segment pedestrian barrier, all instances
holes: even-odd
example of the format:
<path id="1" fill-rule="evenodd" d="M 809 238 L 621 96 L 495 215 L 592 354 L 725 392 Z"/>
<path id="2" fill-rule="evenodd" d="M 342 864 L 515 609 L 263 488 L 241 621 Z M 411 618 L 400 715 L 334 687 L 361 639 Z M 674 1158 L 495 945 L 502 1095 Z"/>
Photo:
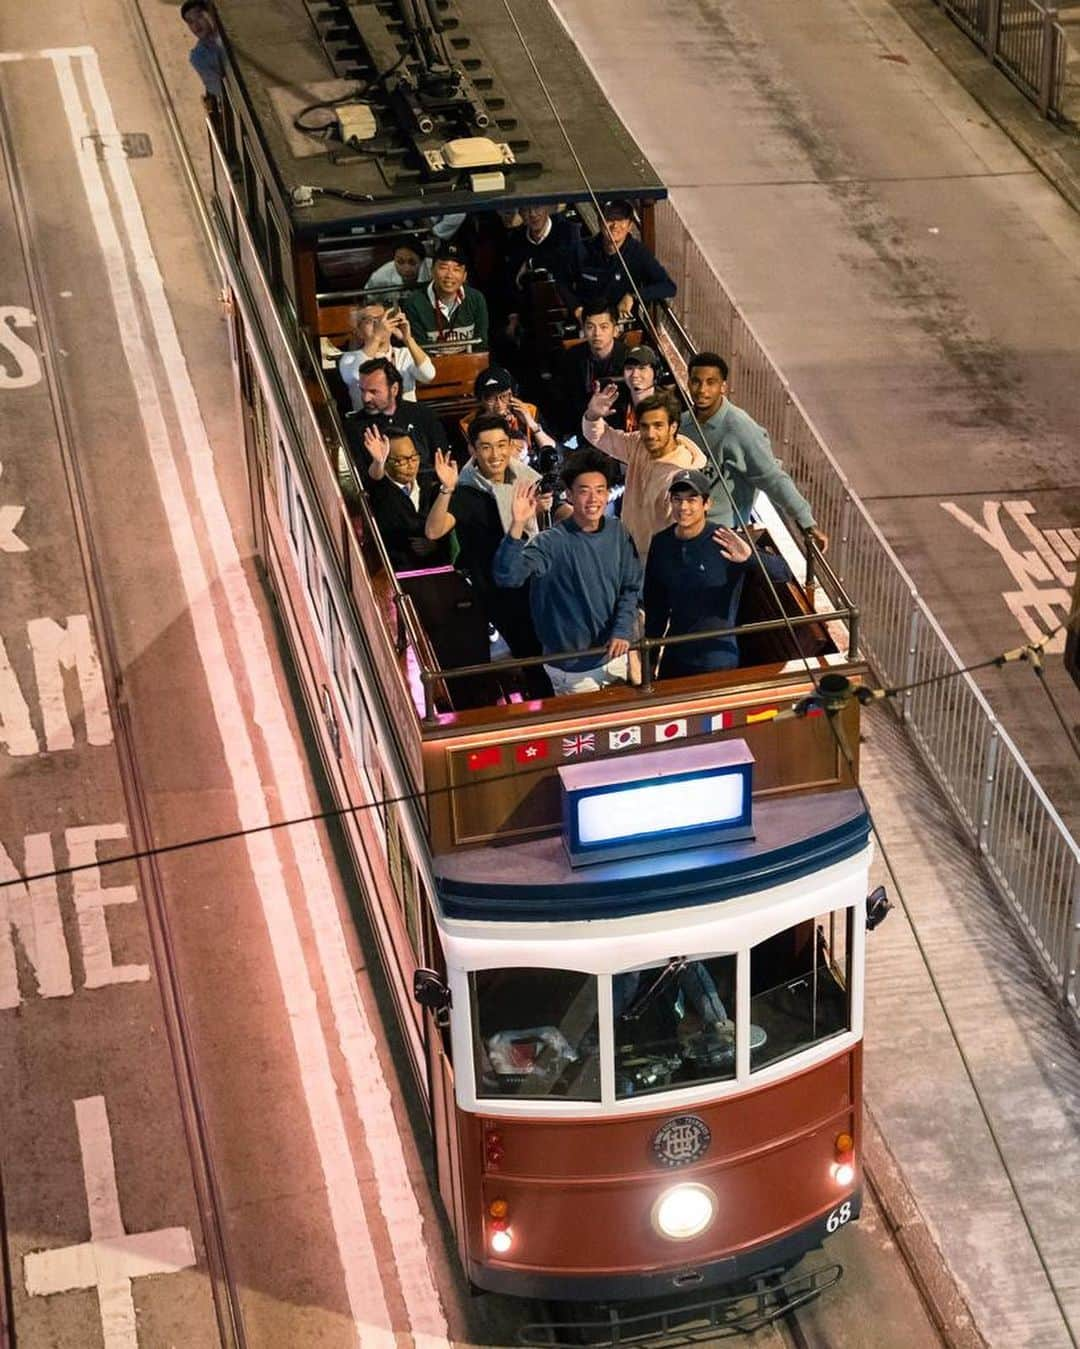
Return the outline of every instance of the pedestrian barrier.
<path id="1" fill-rule="evenodd" d="M 1044 118 L 1061 116 L 1066 62 L 1066 39 L 1064 30 L 1057 20 L 1058 10 L 1033 0 L 934 0 L 948 16 L 981 47 L 989 60 L 998 66 L 1039 108 Z"/>
<path id="2" fill-rule="evenodd" d="M 720 350 L 728 360 L 738 403 L 767 428 L 788 472 L 813 506 L 818 524 L 830 537 L 829 560 L 843 588 L 860 608 L 860 645 L 883 686 L 915 686 L 898 699 L 897 710 L 914 743 L 946 793 L 963 828 L 982 855 L 996 887 L 1013 910 L 1034 951 L 1074 1017 L 1080 1022 L 1080 848 L 970 675 L 962 674 L 959 657 L 798 401 L 669 200 L 655 208 L 656 252 L 679 288 L 661 321 L 665 335 L 685 357 L 693 350 Z"/>

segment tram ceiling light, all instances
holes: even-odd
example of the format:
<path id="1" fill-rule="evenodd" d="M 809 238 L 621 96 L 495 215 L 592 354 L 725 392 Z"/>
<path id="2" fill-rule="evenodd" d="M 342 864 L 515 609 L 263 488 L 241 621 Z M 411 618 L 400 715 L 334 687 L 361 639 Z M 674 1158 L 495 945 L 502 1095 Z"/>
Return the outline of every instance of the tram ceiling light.
<path id="1" fill-rule="evenodd" d="M 710 1227 L 717 1213 L 717 1200 L 712 1190 L 701 1184 L 691 1183 L 678 1185 L 664 1192 L 654 1204 L 651 1217 L 655 1230 L 668 1240 L 685 1241 L 699 1236 Z"/>

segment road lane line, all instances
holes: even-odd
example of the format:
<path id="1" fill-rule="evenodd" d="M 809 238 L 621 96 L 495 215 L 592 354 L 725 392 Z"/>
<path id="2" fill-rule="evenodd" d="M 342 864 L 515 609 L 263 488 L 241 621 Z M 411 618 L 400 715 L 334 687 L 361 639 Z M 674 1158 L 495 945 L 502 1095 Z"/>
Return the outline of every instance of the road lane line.
<path id="1" fill-rule="evenodd" d="M 306 767 L 293 738 L 274 674 L 274 662 L 266 645 L 264 629 L 236 545 L 214 468 L 213 454 L 126 156 L 121 149 L 118 129 L 96 55 L 87 55 L 82 64 L 109 175 L 119 207 L 187 450 L 189 466 L 214 558 L 236 630 L 255 705 L 255 718 L 263 734 L 286 815 L 301 817 L 319 809 L 307 790 Z M 341 1048 L 348 1069 L 350 1084 L 372 1159 L 379 1203 L 391 1236 L 401 1290 L 415 1336 L 432 1336 L 431 1345 L 447 1343 L 448 1329 L 427 1256 L 420 1210 L 412 1188 L 393 1103 L 378 1057 L 376 1039 L 360 997 L 321 840 L 313 825 L 300 825 L 288 832 L 295 852 Z"/>
<path id="2" fill-rule="evenodd" d="M 252 829 L 269 823 L 269 813 L 253 747 L 211 597 L 211 588 L 184 496 L 124 254 L 94 149 L 82 148 L 90 130 L 81 103 L 70 56 L 50 53 L 67 119 L 73 150 L 108 277 L 122 342 L 192 622 L 242 827 Z M 362 1199 L 312 987 L 279 856 L 270 837 L 255 834 L 245 841 L 263 909 L 285 1004 L 321 1167 L 351 1310 L 362 1344 L 390 1348 L 395 1342 L 372 1238 L 365 1223 Z"/>

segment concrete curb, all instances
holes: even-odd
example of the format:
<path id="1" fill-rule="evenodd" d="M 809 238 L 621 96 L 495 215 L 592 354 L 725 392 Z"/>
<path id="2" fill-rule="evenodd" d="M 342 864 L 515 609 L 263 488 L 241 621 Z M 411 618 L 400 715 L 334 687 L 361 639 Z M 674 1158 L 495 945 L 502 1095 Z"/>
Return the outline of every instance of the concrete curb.
<path id="1" fill-rule="evenodd" d="M 896 1160 L 886 1144 L 870 1106 L 863 1100 L 863 1155 L 864 1175 L 878 1202 L 890 1233 L 907 1264 L 929 1314 L 948 1349 L 987 1349 L 987 1342 L 977 1329 L 974 1318 L 953 1276 L 924 1219 Z"/>
<path id="2" fill-rule="evenodd" d="M 1074 209 L 1080 212 L 1080 130 L 1071 120 L 1055 124 L 1041 117 L 1036 108 L 1020 91 L 946 15 L 932 0 L 889 0 L 893 8 L 955 78 Z"/>

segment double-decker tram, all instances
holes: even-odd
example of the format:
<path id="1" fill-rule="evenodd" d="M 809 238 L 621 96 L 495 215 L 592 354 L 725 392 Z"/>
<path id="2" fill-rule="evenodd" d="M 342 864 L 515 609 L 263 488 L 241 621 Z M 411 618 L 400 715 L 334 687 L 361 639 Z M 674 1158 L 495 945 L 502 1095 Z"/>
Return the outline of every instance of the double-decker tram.
<path id="1" fill-rule="evenodd" d="M 484 1 L 218 0 L 217 17 L 228 57 L 224 101 L 210 123 L 214 218 L 230 313 L 257 542 L 299 673 L 417 1081 L 430 1109 L 440 1190 L 468 1279 L 476 1288 L 574 1302 L 717 1290 L 791 1263 L 860 1213 L 861 1051 L 869 824 L 857 787 L 859 703 L 840 698 L 819 716 L 820 682 L 859 684 L 854 612 L 823 559 L 815 565 L 831 604 L 794 581 L 775 589 L 748 579 L 736 618 L 742 664 L 722 671 L 657 680 L 645 642 L 640 680 L 557 697 L 534 697 L 525 661 L 495 645 L 469 579 L 451 564 L 395 566 L 380 532 L 333 366 L 355 310 L 369 299 L 403 242 L 429 255 L 452 227 L 469 256 L 469 283 L 481 289 L 497 267 L 507 218 L 527 202 L 556 206 L 582 238 L 599 227 L 596 200 L 629 200 L 640 239 L 651 242 L 651 204 L 666 194 L 545 3 Z M 435 372 L 415 395 L 451 439 L 492 356 L 476 334 L 428 344 Z M 518 359 L 542 382 L 577 338 L 571 303 L 541 270 L 531 286 Z"/>

